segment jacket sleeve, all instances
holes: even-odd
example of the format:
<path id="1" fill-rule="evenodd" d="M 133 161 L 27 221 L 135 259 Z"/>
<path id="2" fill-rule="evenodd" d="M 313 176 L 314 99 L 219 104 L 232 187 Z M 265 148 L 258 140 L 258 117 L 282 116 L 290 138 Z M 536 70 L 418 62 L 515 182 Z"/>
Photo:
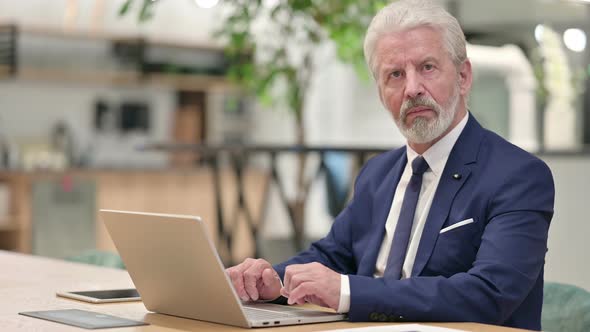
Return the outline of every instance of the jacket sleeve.
<path id="1" fill-rule="evenodd" d="M 497 192 L 491 194 L 487 207 L 486 224 L 475 260 L 470 270 L 447 277 L 435 276 L 419 276 L 401 280 L 350 275 L 351 303 L 349 318 L 353 321 L 373 320 L 380 315 L 390 320 L 405 321 L 475 321 L 492 324 L 502 324 L 518 307 L 527 296 L 537 281 L 544 265 L 549 224 L 553 213 L 554 187 L 551 173 L 547 166 L 538 159 L 523 165 L 498 185 Z"/>
<path id="2" fill-rule="evenodd" d="M 273 266 L 283 280 L 286 266 L 293 264 L 303 264 L 313 262 L 318 262 L 335 271 L 342 274 L 350 274 L 356 272 L 356 261 L 353 254 L 352 243 L 352 225 L 355 220 L 368 220 L 371 209 L 370 207 L 371 201 L 370 194 L 367 190 L 368 182 L 368 178 L 366 170 L 370 167 L 371 160 L 360 170 L 355 182 L 353 198 L 336 218 L 328 234 L 323 238 L 313 243 L 310 248 L 302 252 L 282 263 Z"/>

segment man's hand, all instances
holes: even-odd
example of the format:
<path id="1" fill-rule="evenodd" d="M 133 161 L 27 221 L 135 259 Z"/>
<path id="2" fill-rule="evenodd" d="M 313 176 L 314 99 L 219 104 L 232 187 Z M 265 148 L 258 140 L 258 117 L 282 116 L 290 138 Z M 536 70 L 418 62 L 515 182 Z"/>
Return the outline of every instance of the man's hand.
<path id="1" fill-rule="evenodd" d="M 278 275 L 269 262 L 262 259 L 254 259 L 248 258 L 243 262 L 235 266 L 226 269 L 226 273 L 230 276 L 233 285 L 238 295 L 243 301 L 273 300 L 280 296 L 281 283 Z"/>
<path id="2" fill-rule="evenodd" d="M 281 295 L 288 297 L 288 304 L 302 304 L 307 302 L 337 310 L 340 301 L 341 275 L 319 263 L 303 264 L 291 265 L 286 268 L 284 280 L 284 287 L 281 291 Z"/>

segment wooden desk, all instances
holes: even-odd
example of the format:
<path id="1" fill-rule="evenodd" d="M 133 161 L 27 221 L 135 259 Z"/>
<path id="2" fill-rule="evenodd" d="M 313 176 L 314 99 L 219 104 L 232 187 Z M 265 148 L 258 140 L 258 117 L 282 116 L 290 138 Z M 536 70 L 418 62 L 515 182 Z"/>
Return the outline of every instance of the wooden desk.
<path id="1" fill-rule="evenodd" d="M 55 297 L 55 292 L 59 290 L 82 290 L 132 287 L 133 285 L 126 271 L 98 267 L 3 251 L 0 251 L 0 331 L 86 331 L 83 329 L 18 315 L 18 312 L 59 309 L 83 309 L 138 320 L 149 322 L 149 326 L 114 329 L 108 329 L 109 332 L 120 331 L 124 332 L 145 331 L 245 331 L 245 329 L 152 313 L 148 312 L 141 302 L 135 302 L 116 304 L 93 304 Z M 260 332 L 273 331 L 315 331 L 378 325 L 378 323 L 359 323 L 339 322 L 275 328 L 255 329 Z M 460 329 L 467 331 L 484 332 L 525 331 L 488 325 L 469 323 L 436 323 L 431 325 Z"/>

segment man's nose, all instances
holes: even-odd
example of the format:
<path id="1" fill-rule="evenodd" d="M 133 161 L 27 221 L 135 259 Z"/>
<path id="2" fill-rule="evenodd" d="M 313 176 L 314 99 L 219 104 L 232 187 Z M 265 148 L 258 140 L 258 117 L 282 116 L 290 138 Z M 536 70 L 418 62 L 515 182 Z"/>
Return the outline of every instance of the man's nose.
<path id="1" fill-rule="evenodd" d="M 406 82 L 405 93 L 406 97 L 412 99 L 424 95 L 424 88 L 423 83 L 420 76 L 414 71 L 408 71 L 406 74 Z"/>

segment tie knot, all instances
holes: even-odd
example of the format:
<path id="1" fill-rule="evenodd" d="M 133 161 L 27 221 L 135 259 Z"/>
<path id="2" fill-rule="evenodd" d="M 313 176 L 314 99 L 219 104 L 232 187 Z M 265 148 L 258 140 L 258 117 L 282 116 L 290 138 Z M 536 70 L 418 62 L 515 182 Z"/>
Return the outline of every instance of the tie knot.
<path id="1" fill-rule="evenodd" d="M 422 176 L 421 175 L 428 170 L 429 166 L 425 159 L 421 156 L 417 156 L 412 162 L 412 168 L 413 174 Z"/>

